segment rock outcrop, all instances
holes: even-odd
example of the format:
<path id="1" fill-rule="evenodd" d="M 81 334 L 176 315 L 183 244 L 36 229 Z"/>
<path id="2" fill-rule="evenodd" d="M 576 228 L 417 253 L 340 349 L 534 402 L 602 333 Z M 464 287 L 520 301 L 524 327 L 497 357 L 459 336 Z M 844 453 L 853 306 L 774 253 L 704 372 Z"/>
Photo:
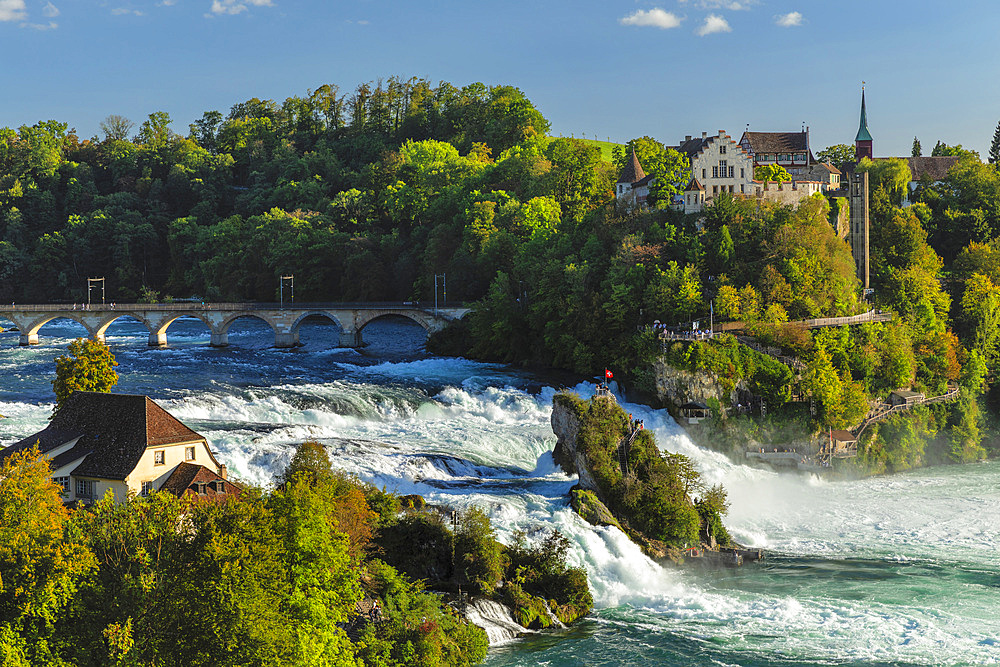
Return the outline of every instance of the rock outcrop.
<path id="1" fill-rule="evenodd" d="M 736 405 L 739 401 L 740 394 L 747 392 L 743 382 L 739 383 L 729 392 L 712 372 L 704 371 L 689 371 L 676 368 L 666 363 L 661 356 L 654 364 L 654 375 L 657 397 L 663 404 L 675 409 L 688 402 L 698 402 L 705 403 L 711 399 L 717 400 L 724 404 Z"/>
<path id="2" fill-rule="evenodd" d="M 584 455 L 577 450 L 576 444 L 580 428 L 580 421 L 576 414 L 568 407 L 556 401 L 553 406 L 551 421 L 553 431 L 557 438 L 557 442 L 553 451 L 553 460 L 568 474 L 575 474 L 579 476 L 579 487 L 585 490 L 593 492 L 600 498 L 600 492 L 596 482 L 591 474 Z"/>

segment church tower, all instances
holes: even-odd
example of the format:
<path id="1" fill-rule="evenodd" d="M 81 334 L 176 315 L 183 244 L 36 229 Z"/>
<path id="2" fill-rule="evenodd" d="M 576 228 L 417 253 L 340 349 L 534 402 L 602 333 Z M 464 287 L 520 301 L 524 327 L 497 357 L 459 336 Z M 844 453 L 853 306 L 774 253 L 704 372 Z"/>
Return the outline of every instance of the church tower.
<path id="1" fill-rule="evenodd" d="M 864 85 L 862 91 L 862 96 L 860 122 L 859 130 L 855 139 L 856 161 L 860 162 L 862 158 L 873 159 L 873 140 L 867 126 L 867 121 L 865 100 Z"/>

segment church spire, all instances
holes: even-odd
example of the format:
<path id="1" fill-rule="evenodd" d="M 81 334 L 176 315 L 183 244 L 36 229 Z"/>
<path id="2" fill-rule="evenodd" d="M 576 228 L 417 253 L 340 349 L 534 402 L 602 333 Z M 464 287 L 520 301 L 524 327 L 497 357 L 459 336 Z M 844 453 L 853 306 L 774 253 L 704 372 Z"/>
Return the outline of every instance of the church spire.
<path id="1" fill-rule="evenodd" d="M 862 91 L 862 96 L 860 120 L 859 129 L 855 140 L 856 160 L 859 161 L 863 158 L 873 159 L 873 140 L 867 126 L 867 119 L 864 86 L 863 82 Z"/>
<path id="2" fill-rule="evenodd" d="M 857 135 L 855 141 L 871 141 L 873 140 L 867 126 L 867 120 L 865 99 L 864 86 L 862 89 L 862 99 L 859 131 Z"/>

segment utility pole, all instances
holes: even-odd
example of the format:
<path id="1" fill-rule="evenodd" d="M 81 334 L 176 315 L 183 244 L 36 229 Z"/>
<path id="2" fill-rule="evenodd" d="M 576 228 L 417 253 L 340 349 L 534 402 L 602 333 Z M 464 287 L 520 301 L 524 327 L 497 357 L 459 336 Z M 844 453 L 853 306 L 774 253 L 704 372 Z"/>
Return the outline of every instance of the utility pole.
<path id="1" fill-rule="evenodd" d="M 442 300 L 445 305 L 447 303 L 446 274 L 434 274 L 434 284 L 435 306 L 435 317 L 438 317 L 438 280 L 440 277 L 442 286 L 443 298 Z"/>
<path id="2" fill-rule="evenodd" d="M 88 309 L 91 304 L 91 290 L 94 284 L 99 282 L 102 292 L 102 306 L 106 303 L 105 277 L 101 277 L 99 278 L 88 278 L 87 299 Z"/>
<path id="3" fill-rule="evenodd" d="M 294 274 L 285 276 L 281 276 L 280 279 L 279 295 L 280 301 L 280 309 L 284 309 L 283 289 L 286 279 L 290 284 L 290 299 L 293 306 L 294 304 Z"/>

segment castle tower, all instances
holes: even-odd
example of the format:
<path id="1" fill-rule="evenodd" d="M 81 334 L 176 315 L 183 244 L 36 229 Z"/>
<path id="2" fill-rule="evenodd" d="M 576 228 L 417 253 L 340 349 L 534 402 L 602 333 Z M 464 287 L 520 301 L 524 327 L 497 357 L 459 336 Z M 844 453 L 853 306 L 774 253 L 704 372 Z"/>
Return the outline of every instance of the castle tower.
<path id="1" fill-rule="evenodd" d="M 864 85 L 862 91 L 862 96 L 860 122 L 859 130 L 855 139 L 856 161 L 860 162 L 864 158 L 873 159 L 873 140 L 867 126 L 867 121 L 865 100 Z"/>

